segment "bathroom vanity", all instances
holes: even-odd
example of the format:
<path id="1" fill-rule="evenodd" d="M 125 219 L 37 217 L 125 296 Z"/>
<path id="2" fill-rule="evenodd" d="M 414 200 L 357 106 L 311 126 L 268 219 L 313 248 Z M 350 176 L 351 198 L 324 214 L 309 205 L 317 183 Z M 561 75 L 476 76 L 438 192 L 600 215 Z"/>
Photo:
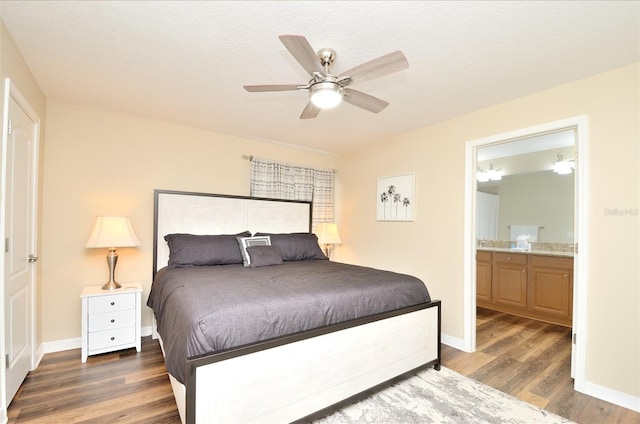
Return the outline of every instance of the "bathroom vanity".
<path id="1" fill-rule="evenodd" d="M 509 249 L 489 248 L 478 248 L 476 258 L 477 306 L 569 327 L 572 325 L 573 294 L 573 254 L 569 252 L 516 252 Z"/>

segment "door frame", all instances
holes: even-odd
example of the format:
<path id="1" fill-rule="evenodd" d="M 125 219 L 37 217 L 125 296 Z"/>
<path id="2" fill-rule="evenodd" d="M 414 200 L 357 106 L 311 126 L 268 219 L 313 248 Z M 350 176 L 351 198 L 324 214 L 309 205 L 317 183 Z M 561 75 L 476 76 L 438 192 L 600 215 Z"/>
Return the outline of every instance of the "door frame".
<path id="1" fill-rule="evenodd" d="M 6 206 L 7 196 L 6 187 L 8 128 L 9 103 L 11 97 L 18 104 L 34 124 L 34 144 L 32 194 L 33 215 L 30 223 L 31 227 L 31 238 L 30 242 L 31 252 L 37 254 L 38 250 L 37 239 L 38 205 L 38 174 L 40 135 L 40 118 L 9 77 L 5 78 L 4 85 L 2 129 L 2 149 L 0 153 L 1 168 L 0 179 L 0 206 L 0 240 L 3 244 L 6 237 Z M 0 395 L 0 419 L 7 419 L 6 384 L 5 303 L 4 289 L 5 260 L 4 254 L 0 260 Z M 29 335 L 31 347 L 31 370 L 35 369 L 38 361 L 36 357 L 36 302 L 35 289 L 37 278 L 37 271 L 38 267 L 33 265 L 29 285 L 29 297 L 28 302 L 30 311 Z"/>
<path id="2" fill-rule="evenodd" d="M 582 115 L 469 141 L 465 145 L 465 201 L 464 224 L 464 328 L 463 349 L 468 352 L 474 352 L 476 348 L 476 242 L 475 238 L 476 230 L 477 150 L 478 148 L 565 129 L 574 129 L 576 133 L 576 161 L 577 165 L 575 169 L 574 236 L 575 249 L 574 260 L 573 316 L 572 337 L 572 375 L 574 379 L 574 389 L 583 392 L 585 387 L 585 375 L 587 328 L 587 298 L 588 276 L 587 272 L 588 254 L 587 220 L 588 216 L 588 119 L 586 115 Z"/>

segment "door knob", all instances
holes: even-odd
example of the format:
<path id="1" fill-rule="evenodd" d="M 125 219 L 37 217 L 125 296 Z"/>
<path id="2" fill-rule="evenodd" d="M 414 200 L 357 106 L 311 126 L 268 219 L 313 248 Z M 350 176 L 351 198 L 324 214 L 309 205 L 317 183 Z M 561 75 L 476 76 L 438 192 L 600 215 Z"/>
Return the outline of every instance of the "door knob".
<path id="1" fill-rule="evenodd" d="M 31 263 L 35 263 L 38 259 L 38 257 L 33 255 L 34 254 L 30 254 L 28 258 L 28 262 Z"/>

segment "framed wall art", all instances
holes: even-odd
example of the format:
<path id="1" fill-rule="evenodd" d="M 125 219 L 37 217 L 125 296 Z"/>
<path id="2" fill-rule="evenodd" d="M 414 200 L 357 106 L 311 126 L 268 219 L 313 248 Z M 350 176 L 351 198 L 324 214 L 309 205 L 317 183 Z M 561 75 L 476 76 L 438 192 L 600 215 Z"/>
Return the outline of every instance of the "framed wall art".
<path id="1" fill-rule="evenodd" d="M 414 221 L 414 202 L 415 190 L 414 186 L 415 174 L 404 174 L 404 175 L 381 177 L 377 179 L 377 211 L 376 216 L 378 221 Z"/>

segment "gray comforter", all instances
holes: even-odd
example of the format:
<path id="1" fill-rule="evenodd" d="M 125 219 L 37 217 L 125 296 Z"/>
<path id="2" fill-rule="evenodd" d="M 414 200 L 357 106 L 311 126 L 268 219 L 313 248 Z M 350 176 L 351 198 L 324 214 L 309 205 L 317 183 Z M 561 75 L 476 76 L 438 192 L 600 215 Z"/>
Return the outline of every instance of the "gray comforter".
<path id="1" fill-rule="evenodd" d="M 167 269 L 163 268 L 156 275 L 147 304 L 154 310 L 160 335 L 164 343 L 166 367 L 173 376 L 183 383 L 187 358 L 215 352 L 277 337 L 431 301 L 424 282 L 412 276 L 322 260 L 287 262 L 281 265 L 255 268 L 244 267 L 240 264 Z"/>

